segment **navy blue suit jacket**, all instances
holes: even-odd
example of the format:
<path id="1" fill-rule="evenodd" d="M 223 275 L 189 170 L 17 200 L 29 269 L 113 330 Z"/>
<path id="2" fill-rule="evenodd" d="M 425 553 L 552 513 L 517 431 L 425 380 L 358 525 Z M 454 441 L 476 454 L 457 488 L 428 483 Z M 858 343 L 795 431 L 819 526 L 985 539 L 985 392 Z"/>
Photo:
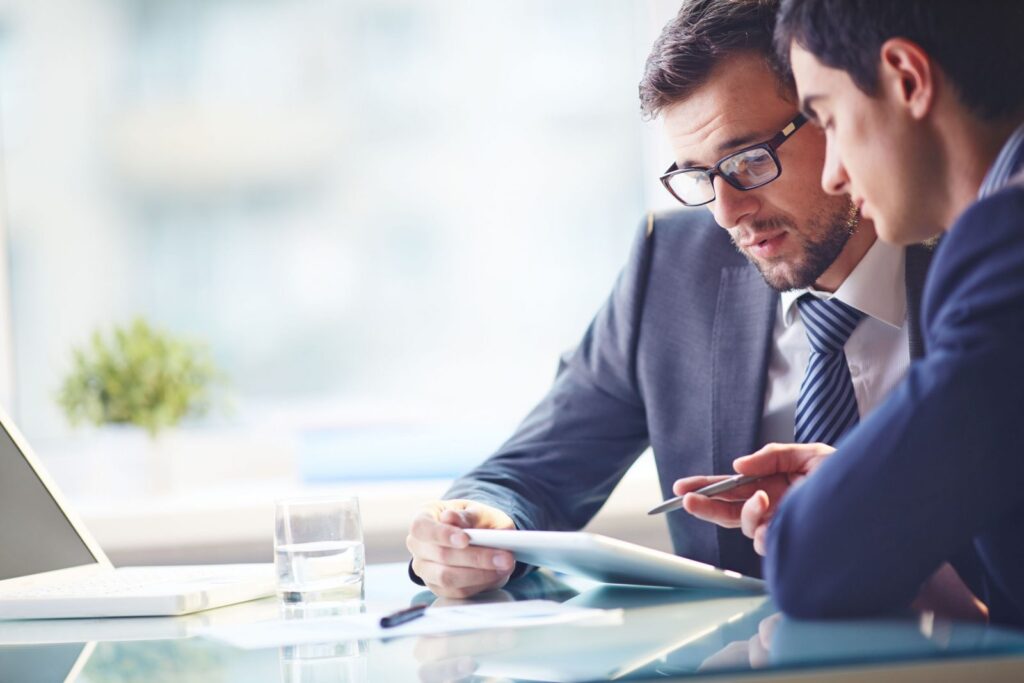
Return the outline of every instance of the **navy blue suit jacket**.
<path id="1" fill-rule="evenodd" d="M 881 612 L 909 606 L 922 583 L 945 561 L 951 561 L 975 592 L 988 603 L 992 621 L 1024 624 L 1024 274 L 1024 187 L 1010 187 L 968 209 L 944 238 L 933 259 L 923 299 L 926 357 L 914 363 L 905 379 L 881 407 L 839 442 L 838 451 L 786 496 L 769 530 L 766 572 L 776 601 L 783 610 L 798 617 L 847 617 Z"/>
<path id="2" fill-rule="evenodd" d="M 733 473 L 731 461 L 758 448 L 773 329 L 779 296 L 735 248 L 726 231 L 716 225 L 709 212 L 702 210 L 673 211 L 641 224 L 628 261 L 613 290 L 576 349 L 564 357 L 552 389 L 496 454 L 455 483 L 444 497 L 479 500 L 506 511 L 521 529 L 574 530 L 582 528 L 597 512 L 631 464 L 650 444 L 656 458 L 662 497 L 669 497 L 675 479 L 698 474 Z M 676 554 L 760 577 L 761 560 L 738 530 L 726 530 L 680 512 L 667 516 L 670 534 Z M 907 292 L 912 356 L 920 353 L 917 312 L 930 252 L 918 247 L 907 250 Z M 652 490 L 650 504 L 659 500 Z"/>

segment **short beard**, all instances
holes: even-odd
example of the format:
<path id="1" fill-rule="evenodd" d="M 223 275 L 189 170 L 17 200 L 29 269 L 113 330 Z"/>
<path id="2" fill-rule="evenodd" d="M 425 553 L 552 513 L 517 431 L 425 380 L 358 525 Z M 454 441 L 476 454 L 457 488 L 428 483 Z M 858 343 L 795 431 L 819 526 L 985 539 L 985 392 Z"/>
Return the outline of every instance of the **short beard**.
<path id="1" fill-rule="evenodd" d="M 823 213 L 810 217 L 808 234 L 790 231 L 789 235 L 799 241 L 802 246 L 803 258 L 798 263 L 762 264 L 745 252 L 741 251 L 759 271 L 767 284 L 778 292 L 808 288 L 814 284 L 836 260 L 849 240 L 856 232 L 860 217 L 859 211 L 852 202 L 846 202 L 842 208 L 830 213 Z M 774 227 L 769 224 L 774 222 L 779 226 L 793 227 L 789 220 L 776 219 L 761 227 Z"/>

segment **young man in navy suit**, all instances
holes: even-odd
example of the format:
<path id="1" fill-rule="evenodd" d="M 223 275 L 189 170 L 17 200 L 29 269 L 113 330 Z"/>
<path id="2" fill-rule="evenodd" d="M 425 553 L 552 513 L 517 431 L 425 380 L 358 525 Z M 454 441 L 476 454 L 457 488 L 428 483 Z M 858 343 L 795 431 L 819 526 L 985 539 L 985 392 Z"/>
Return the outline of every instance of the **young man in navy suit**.
<path id="1" fill-rule="evenodd" d="M 767 478 L 718 500 L 688 495 L 684 506 L 699 517 L 743 529 L 766 559 L 764 568 L 777 604 L 790 615 L 815 618 L 865 615 L 909 606 L 929 580 L 963 579 L 996 622 L 1024 625 L 1024 541 L 1019 528 L 1024 512 L 1024 177 L 1024 53 L 1018 45 L 1024 29 L 1024 4 L 999 0 L 783 0 L 776 31 L 776 45 L 791 64 L 804 113 L 826 132 L 827 150 L 821 184 L 829 194 L 847 194 L 875 224 L 880 239 L 906 245 L 944 235 L 935 255 L 924 293 L 923 318 L 926 353 L 882 406 L 838 443 L 838 451 L 823 445 L 771 445 L 734 463 L 736 471 Z M 710 479 L 695 477 L 676 482 L 676 492 L 690 492 Z M 942 563 L 952 563 L 956 575 L 935 577 Z"/>

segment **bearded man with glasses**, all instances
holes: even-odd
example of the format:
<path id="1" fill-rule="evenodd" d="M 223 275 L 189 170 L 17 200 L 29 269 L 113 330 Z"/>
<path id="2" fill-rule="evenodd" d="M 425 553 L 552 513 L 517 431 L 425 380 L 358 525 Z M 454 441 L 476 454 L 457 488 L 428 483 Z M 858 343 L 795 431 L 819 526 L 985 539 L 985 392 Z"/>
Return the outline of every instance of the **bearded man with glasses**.
<path id="1" fill-rule="evenodd" d="M 803 123 L 792 83 L 777 64 L 772 42 L 776 4 L 735 0 L 690 0 L 655 42 L 639 89 L 643 113 L 662 120 L 676 160 L 660 180 L 686 208 L 646 218 L 640 226 L 631 254 L 612 292 L 575 350 L 565 355 L 551 390 L 498 452 L 455 483 L 442 500 L 430 503 L 411 523 L 407 544 L 412 556 L 409 576 L 443 597 L 464 597 L 500 586 L 528 569 L 506 551 L 469 546 L 463 528 L 580 529 L 590 521 L 636 458 L 651 446 L 657 463 L 662 490 L 650 492 L 649 506 L 694 484 L 695 474 L 732 473 L 732 459 L 773 441 L 831 442 L 879 404 L 920 351 L 916 314 L 930 252 L 920 247 L 898 248 L 876 241 L 874 228 L 845 197 L 828 196 L 818 183 L 826 156 L 823 132 Z M 736 529 L 722 529 L 689 515 L 671 511 L 667 518 L 675 553 L 757 577 L 762 565 L 750 542 Z M 820 322 L 839 319 L 847 336 L 826 353 L 817 347 L 837 334 Z"/>

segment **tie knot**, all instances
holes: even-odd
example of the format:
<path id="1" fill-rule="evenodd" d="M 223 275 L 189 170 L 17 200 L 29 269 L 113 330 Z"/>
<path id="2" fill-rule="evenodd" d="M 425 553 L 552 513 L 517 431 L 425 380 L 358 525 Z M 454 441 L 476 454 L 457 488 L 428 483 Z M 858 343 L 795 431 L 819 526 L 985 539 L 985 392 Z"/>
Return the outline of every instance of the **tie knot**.
<path id="1" fill-rule="evenodd" d="M 841 350 L 864 314 L 860 311 L 836 299 L 822 300 L 810 294 L 805 294 L 799 298 L 797 302 L 812 350 L 818 353 L 834 353 Z"/>

